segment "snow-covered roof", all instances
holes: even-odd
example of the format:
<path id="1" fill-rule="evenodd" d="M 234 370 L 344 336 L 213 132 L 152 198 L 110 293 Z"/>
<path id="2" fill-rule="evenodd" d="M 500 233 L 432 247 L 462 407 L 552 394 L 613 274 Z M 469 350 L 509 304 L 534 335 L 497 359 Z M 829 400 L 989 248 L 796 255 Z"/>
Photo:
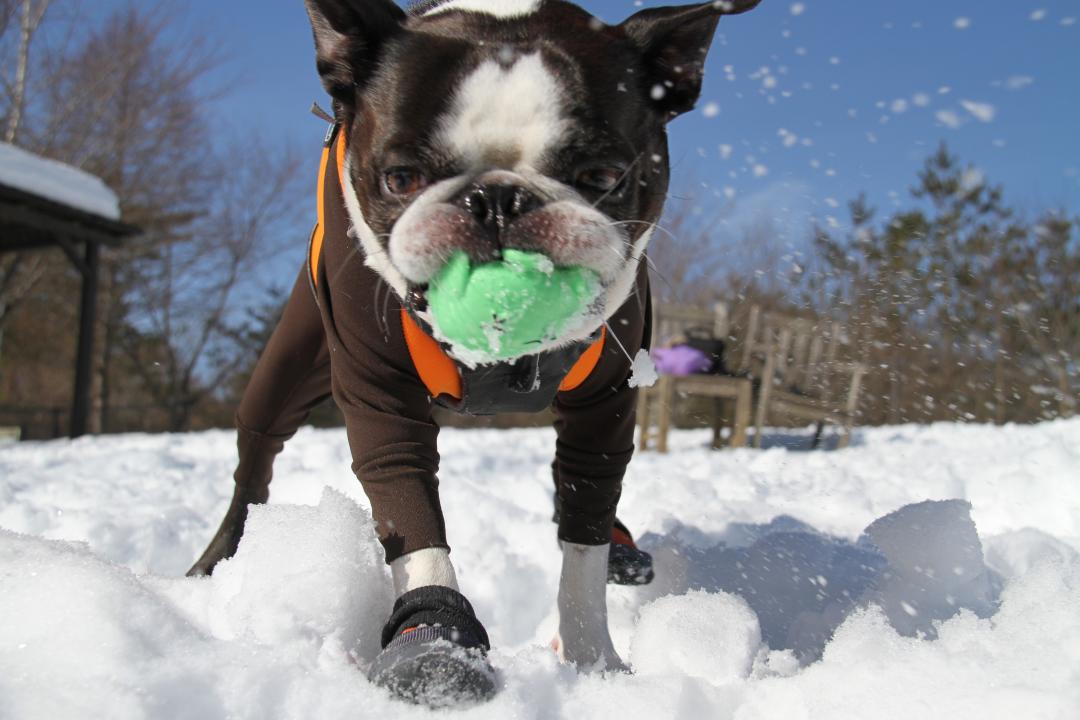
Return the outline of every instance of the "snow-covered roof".
<path id="1" fill-rule="evenodd" d="M 6 143 L 0 143 L 0 183 L 114 221 L 120 220 L 120 211 L 118 198 L 101 179 L 72 166 L 42 157 Z"/>

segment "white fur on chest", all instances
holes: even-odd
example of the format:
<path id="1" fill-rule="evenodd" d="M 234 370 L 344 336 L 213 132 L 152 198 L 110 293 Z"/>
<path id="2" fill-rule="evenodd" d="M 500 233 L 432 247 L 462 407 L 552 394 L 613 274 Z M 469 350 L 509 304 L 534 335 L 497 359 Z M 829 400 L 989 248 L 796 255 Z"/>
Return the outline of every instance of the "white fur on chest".
<path id="1" fill-rule="evenodd" d="M 538 53 L 518 57 L 509 68 L 493 60 L 484 61 L 463 81 L 456 94 L 450 110 L 441 121 L 440 142 L 473 168 L 537 168 L 546 151 L 561 144 L 567 125 L 563 115 L 562 91 L 558 82 L 545 65 Z"/>
<path id="2" fill-rule="evenodd" d="M 542 0 L 450 0 L 428 11 L 425 15 L 429 16 L 453 10 L 458 10 L 482 13 L 501 18 L 510 18 L 519 17 L 536 12 L 541 4 Z"/>

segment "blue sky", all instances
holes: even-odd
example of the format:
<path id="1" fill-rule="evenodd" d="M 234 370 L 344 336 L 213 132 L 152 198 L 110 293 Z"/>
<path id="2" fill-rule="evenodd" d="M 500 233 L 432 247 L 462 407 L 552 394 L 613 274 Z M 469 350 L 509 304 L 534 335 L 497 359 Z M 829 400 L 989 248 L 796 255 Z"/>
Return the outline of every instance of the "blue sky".
<path id="1" fill-rule="evenodd" d="M 709 62 L 704 92 L 698 110 L 672 125 L 673 195 L 690 198 L 705 216 L 741 221 L 765 215 L 795 244 L 805 236 L 811 219 L 844 222 L 846 202 L 862 191 L 883 211 L 905 199 L 923 159 L 943 140 L 990 179 L 1005 186 L 1007 199 L 1028 214 L 1056 206 L 1080 214 L 1080 101 L 1076 73 L 1080 66 L 1080 4 L 1073 0 L 978 1 L 974 0 L 908 0 L 902 3 L 844 0 L 765 0 L 753 13 L 723 19 Z M 194 0 L 172 4 L 187 33 L 216 37 L 225 45 L 227 59 L 210 81 L 230 91 L 215 107 L 222 124 L 310 148 L 313 166 L 324 127 L 307 112 L 312 99 L 326 103 L 315 73 L 310 35 L 301 0 Z M 597 0 L 580 3 L 606 21 L 615 23 L 650 2 Z M 95 0 L 93 13 L 122 4 L 122 0 Z"/>

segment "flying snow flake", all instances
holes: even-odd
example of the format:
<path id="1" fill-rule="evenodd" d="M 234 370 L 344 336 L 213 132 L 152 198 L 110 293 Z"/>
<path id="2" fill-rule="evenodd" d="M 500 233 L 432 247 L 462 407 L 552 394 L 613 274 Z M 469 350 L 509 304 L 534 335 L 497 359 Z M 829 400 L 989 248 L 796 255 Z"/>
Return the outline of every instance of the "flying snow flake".
<path id="1" fill-rule="evenodd" d="M 719 105 L 714 102 L 708 102 L 703 108 L 703 115 L 707 118 L 713 118 L 719 115 L 720 109 Z"/>
<path id="2" fill-rule="evenodd" d="M 1030 76 L 1020 75 L 1016 75 L 1008 77 L 1004 82 L 1005 87 L 1010 90 L 1018 90 L 1029 86 L 1034 83 L 1034 78 Z"/>
<path id="3" fill-rule="evenodd" d="M 752 170 L 754 176 L 758 178 L 764 177 L 768 175 L 769 171 L 768 167 L 763 164 L 758 163 L 754 166 Z"/>
<path id="4" fill-rule="evenodd" d="M 658 101 L 664 98 L 666 91 L 665 87 L 661 84 L 657 84 L 652 87 L 651 91 L 651 95 L 652 99 Z"/>
<path id="5" fill-rule="evenodd" d="M 829 63 L 832 65 L 839 65 L 841 62 L 840 58 L 835 56 L 833 56 L 829 58 Z"/>
<path id="6" fill-rule="evenodd" d="M 825 198 L 825 202 L 829 207 L 833 208 L 837 208 L 841 205 L 838 200 L 832 197 Z"/>
<path id="7" fill-rule="evenodd" d="M 800 16 L 805 12 L 806 8 L 804 3 L 800 2 L 795 2 L 790 7 L 790 11 L 791 15 L 796 16 Z"/>
<path id="8" fill-rule="evenodd" d="M 920 92 L 915 94 L 912 98 L 912 104 L 918 107 L 926 107 L 930 104 L 931 100 L 930 96 L 925 93 Z"/>
<path id="9" fill-rule="evenodd" d="M 723 160 L 727 160 L 731 158 L 734 150 L 733 146 L 726 144 L 721 144 L 718 149 L 721 157 Z"/>
<path id="10" fill-rule="evenodd" d="M 781 140 L 784 146 L 788 148 L 793 147 L 798 144 L 799 138 L 793 133 L 784 128 L 780 128 L 777 133 Z"/>
<path id="11" fill-rule="evenodd" d="M 1039 9 L 1032 11 L 1029 17 L 1032 21 L 1038 22 L 1044 20 L 1047 16 L 1047 11 L 1044 9 Z"/>
<path id="12" fill-rule="evenodd" d="M 993 147 L 998 148 L 1005 148 L 1007 145 L 1007 140 L 999 138 L 995 139 L 991 143 Z"/>
<path id="13" fill-rule="evenodd" d="M 734 198 L 736 194 L 736 189 L 730 186 L 725 186 L 723 189 L 723 193 L 726 198 L 730 200 Z"/>
<path id="14" fill-rule="evenodd" d="M 935 115 L 936 119 L 950 129 L 958 129 L 964 124 L 962 119 L 954 110 L 940 110 Z"/>
<path id="15" fill-rule="evenodd" d="M 968 167 L 963 173 L 961 177 L 960 188 L 964 193 L 969 193 L 983 186 L 985 181 L 985 176 L 979 169 L 972 167 Z"/>
<path id="16" fill-rule="evenodd" d="M 908 109 L 909 105 L 907 100 L 903 99 L 897 99 L 892 102 L 890 107 L 891 111 L 895 114 L 900 114 L 905 113 Z"/>
<path id="17" fill-rule="evenodd" d="M 996 108 L 992 105 L 988 103 L 984 103 L 967 100 L 961 100 L 962 107 L 979 121 L 985 123 L 989 123 L 993 121 L 996 115 Z"/>
<path id="18" fill-rule="evenodd" d="M 627 384 L 632 388 L 641 387 L 652 387 L 658 381 L 658 376 L 656 368 L 650 356 L 648 351 L 642 348 L 638 352 L 633 360 L 631 370 L 632 372 Z"/>
<path id="19" fill-rule="evenodd" d="M 947 95 L 952 92 L 952 88 L 949 86 L 941 86 L 937 91 L 939 95 Z"/>
<path id="20" fill-rule="evenodd" d="M 1059 24 L 1063 27 L 1070 27 L 1076 24 L 1078 18 L 1070 16 L 1062 19 Z"/>
<path id="21" fill-rule="evenodd" d="M 971 27 L 971 19 L 967 17 L 959 17 L 954 20 L 953 25 L 955 29 L 961 30 L 965 30 Z"/>

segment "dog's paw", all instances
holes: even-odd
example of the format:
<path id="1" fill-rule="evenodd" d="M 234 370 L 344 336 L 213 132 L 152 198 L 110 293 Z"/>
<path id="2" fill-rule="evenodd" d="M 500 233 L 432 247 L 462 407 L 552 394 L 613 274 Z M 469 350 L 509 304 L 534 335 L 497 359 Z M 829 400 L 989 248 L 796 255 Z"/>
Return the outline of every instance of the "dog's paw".
<path id="1" fill-rule="evenodd" d="M 601 640 L 597 643 L 583 642 L 581 637 L 573 637 L 569 643 L 564 643 L 559 632 L 551 640 L 550 646 L 562 663 L 574 665 L 581 672 L 587 673 L 604 672 L 620 672 L 629 673 L 630 669 L 621 659 L 614 649 L 609 637 Z"/>

